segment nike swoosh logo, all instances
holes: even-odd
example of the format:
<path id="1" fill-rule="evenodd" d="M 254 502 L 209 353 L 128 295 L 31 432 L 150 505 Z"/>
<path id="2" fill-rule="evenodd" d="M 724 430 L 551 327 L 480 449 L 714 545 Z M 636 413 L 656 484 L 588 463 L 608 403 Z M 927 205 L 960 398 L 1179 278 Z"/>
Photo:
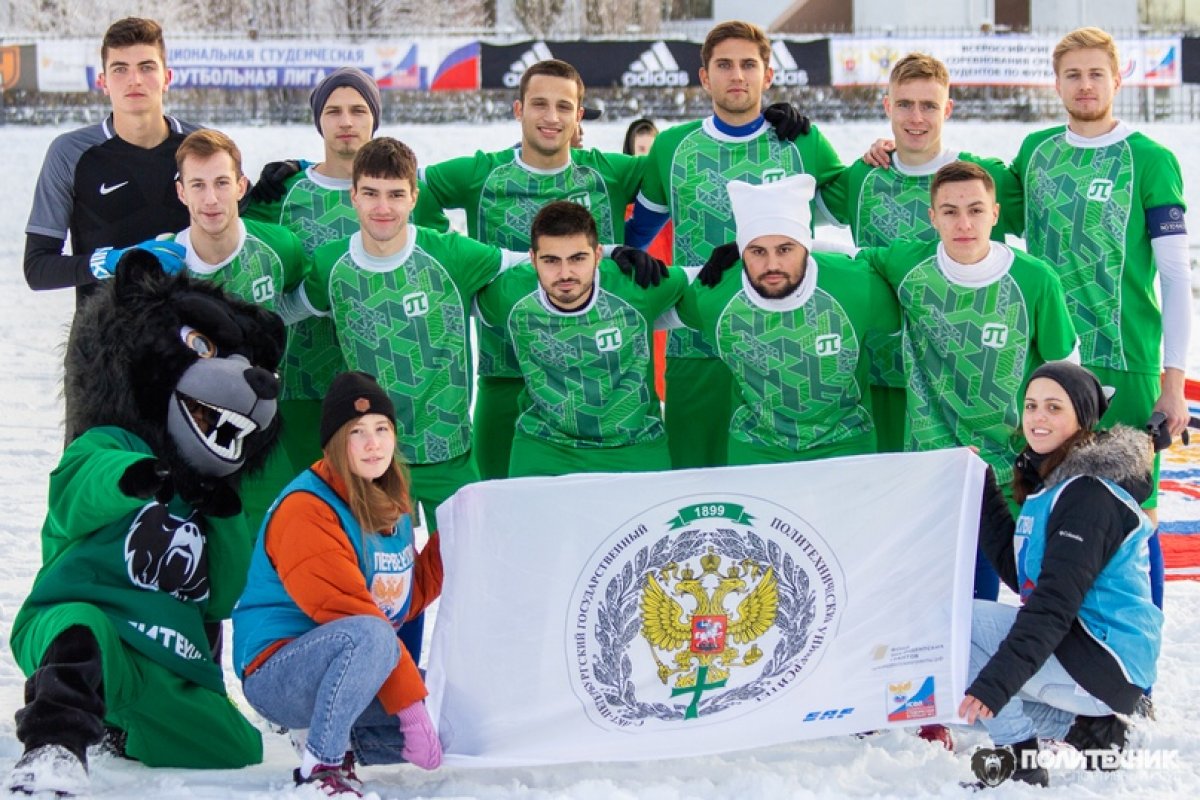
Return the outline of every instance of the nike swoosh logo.
<path id="1" fill-rule="evenodd" d="M 102 183 L 99 188 L 99 193 L 102 195 L 107 195 L 121 188 L 129 183 L 129 181 L 125 181 L 111 186 Z"/>

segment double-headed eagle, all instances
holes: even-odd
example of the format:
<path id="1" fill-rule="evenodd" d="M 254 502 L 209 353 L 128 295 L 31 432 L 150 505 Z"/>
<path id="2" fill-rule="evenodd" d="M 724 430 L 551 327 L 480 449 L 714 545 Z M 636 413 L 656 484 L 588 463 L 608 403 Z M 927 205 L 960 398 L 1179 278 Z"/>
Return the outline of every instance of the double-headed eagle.
<path id="1" fill-rule="evenodd" d="M 704 667 L 702 680 L 725 681 L 731 667 L 752 665 L 764 655 L 758 644 L 752 644 L 742 658 L 739 650 L 727 643 L 729 639 L 739 645 L 750 643 L 764 635 L 775 622 L 778 608 L 778 584 L 773 568 L 747 560 L 731 564 L 724 575 L 720 573 L 721 558 L 711 548 L 700 560 L 702 572 L 697 576 L 689 566 L 672 563 L 646 575 L 640 604 L 642 615 L 642 635 L 650 645 L 658 668 L 657 675 L 665 685 L 672 674 L 683 673 L 675 682 L 676 690 L 695 686 L 698 672 Z M 663 587 L 675 578 L 674 596 L 691 596 L 696 606 L 689 612 Z M 726 598 L 730 595 L 746 594 L 737 605 L 737 616 L 731 618 L 724 606 Z M 660 660 L 656 649 L 673 654 L 674 668 Z M 747 593 L 748 579 L 758 583 Z"/>

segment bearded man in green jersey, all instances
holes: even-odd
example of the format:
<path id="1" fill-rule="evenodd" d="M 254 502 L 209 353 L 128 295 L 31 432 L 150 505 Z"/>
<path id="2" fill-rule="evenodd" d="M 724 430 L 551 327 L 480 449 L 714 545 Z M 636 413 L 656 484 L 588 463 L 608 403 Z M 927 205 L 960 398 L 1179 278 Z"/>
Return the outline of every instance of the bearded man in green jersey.
<path id="1" fill-rule="evenodd" d="M 899 312 L 894 295 L 884 281 L 843 254 L 811 253 L 810 205 L 816 184 L 810 175 L 797 175 L 759 186 L 733 180 L 727 187 L 736 223 L 741 262 L 715 280 L 706 275 L 691 285 L 676 311 L 681 322 L 703 333 L 734 377 L 739 399 L 727 432 L 729 464 L 779 463 L 876 452 L 876 441 L 868 382 L 871 341 L 882 341 L 899 329 Z"/>
<path id="2" fill-rule="evenodd" d="M 600 242 L 611 244 L 622 241 L 625 208 L 635 197 L 644 170 L 644 159 L 591 149 L 570 147 L 583 115 L 584 84 L 575 67 L 565 62 L 551 58 L 530 66 L 522 75 L 513 114 L 521 124 L 520 146 L 453 159 L 427 167 L 422 172 L 428 195 L 442 208 L 465 208 L 469 235 L 476 240 L 514 251 L 530 250 L 530 224 L 541 208 L 551 201 L 570 200 L 586 207 L 595 219 Z M 507 477 L 519 394 L 525 386 L 512 344 L 504 339 L 504 329 L 479 326 L 479 374 L 474 416 L 474 452 L 483 478 Z"/>
<path id="3" fill-rule="evenodd" d="M 544 206 L 531 223 L 531 264 L 506 271 L 476 296 L 477 311 L 486 324 L 502 329 L 513 348 L 524 381 L 508 473 L 511 477 L 592 472 L 656 471 L 672 468 L 652 380 L 652 334 L 655 320 L 680 299 L 687 282 L 682 270 L 674 266 L 657 286 L 641 286 L 615 262 L 602 258 L 594 215 L 585 207 L 568 201 L 555 201 Z"/>

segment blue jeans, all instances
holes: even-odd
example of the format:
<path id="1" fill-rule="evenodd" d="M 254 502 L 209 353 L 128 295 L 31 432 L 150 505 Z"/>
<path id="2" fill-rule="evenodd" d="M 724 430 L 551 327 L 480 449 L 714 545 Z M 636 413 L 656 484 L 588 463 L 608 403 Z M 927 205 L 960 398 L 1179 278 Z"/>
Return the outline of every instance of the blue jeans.
<path id="1" fill-rule="evenodd" d="M 401 657 L 397 636 L 390 623 L 374 616 L 353 616 L 321 625 L 282 647 L 243 681 L 243 692 L 250 705 L 267 720 L 290 729 L 308 729 L 307 749 L 324 764 L 340 764 L 347 750 L 353 750 L 360 764 L 398 764 L 403 740 L 396 717 L 386 712 L 375 695 Z"/>
<path id="2" fill-rule="evenodd" d="M 1105 703 L 1085 692 L 1068 673 L 1056 657 L 1052 655 L 1042 666 L 1018 691 L 1003 708 L 995 710 L 995 716 L 981 721 L 995 744 L 1001 746 L 1017 743 L 1036 737 L 1063 739 L 1076 715 L 1102 716 L 1114 713 Z M 973 682 L 1006 638 L 1019 610 L 1015 607 L 983 600 L 974 600 L 973 608 L 968 685 Z"/>

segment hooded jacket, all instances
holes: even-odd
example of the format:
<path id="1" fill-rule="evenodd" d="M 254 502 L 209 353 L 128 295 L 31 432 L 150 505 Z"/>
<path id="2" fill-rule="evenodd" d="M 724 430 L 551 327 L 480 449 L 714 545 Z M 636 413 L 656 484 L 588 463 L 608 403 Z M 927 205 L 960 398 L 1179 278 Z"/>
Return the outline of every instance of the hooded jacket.
<path id="1" fill-rule="evenodd" d="M 1119 425 L 1074 448 L 1026 500 L 1016 521 L 989 472 L 981 514 L 980 545 L 1006 585 L 1022 597 L 1022 606 L 1009 633 L 967 691 L 995 712 L 1005 705 L 1053 654 L 1082 688 L 1117 712 L 1130 713 L 1153 681 L 1161 639 L 1162 613 L 1150 602 L 1147 541 L 1153 530 L 1137 504 L 1149 495 L 1152 451 L 1146 434 Z"/>

